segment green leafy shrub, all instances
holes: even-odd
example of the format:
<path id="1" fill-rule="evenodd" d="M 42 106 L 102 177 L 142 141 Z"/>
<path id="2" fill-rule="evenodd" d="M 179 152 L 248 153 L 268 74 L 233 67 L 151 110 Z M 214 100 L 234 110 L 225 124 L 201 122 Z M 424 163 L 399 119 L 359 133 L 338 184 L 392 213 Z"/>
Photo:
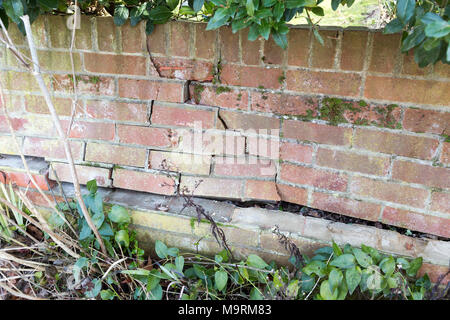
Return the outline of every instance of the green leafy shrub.
<path id="1" fill-rule="evenodd" d="M 115 24 L 122 25 L 129 19 L 132 27 L 142 20 L 146 21 L 146 30 L 149 35 L 157 24 L 163 24 L 173 18 L 201 19 L 208 22 L 207 30 L 213 30 L 225 25 L 230 25 L 234 33 L 241 29 L 248 28 L 248 39 L 252 41 L 262 37 L 267 40 L 271 36 L 276 43 L 283 48 L 287 47 L 287 34 L 289 30 L 287 23 L 297 16 L 303 14 L 310 25 L 317 40 L 323 44 L 323 40 L 318 30 L 314 19 L 325 15 L 322 5 L 323 0 L 188 0 L 187 4 L 179 0 L 166 0 L 144 1 L 134 0 L 114 1 L 102 0 L 104 1 L 82 0 L 78 2 L 83 10 L 92 9 L 93 5 L 99 11 L 104 8 L 113 15 Z M 450 63 L 450 25 L 449 21 L 450 13 L 450 5 L 447 0 L 398 0 L 396 7 L 396 18 L 386 26 L 385 33 L 403 32 L 402 43 L 402 51 L 406 52 L 413 48 L 415 60 L 421 68 L 440 61 L 444 63 Z M 11 19 L 23 32 L 23 28 L 20 16 L 28 13 L 32 22 L 40 14 L 53 11 L 64 12 L 67 8 L 67 2 L 63 0 L 3 0 L 0 6 L 0 17 L 6 26 Z M 332 0 L 331 5 L 333 10 L 337 10 L 340 5 L 350 7 L 356 0 Z"/>

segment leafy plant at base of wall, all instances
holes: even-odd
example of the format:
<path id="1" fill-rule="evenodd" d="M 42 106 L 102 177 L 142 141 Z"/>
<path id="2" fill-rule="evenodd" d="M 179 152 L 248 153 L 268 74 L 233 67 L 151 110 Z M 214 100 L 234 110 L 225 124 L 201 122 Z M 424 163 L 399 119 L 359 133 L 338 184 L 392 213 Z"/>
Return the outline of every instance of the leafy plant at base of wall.
<path id="1" fill-rule="evenodd" d="M 307 22 L 312 28 L 314 36 L 323 45 L 323 40 L 312 15 L 319 17 L 324 16 L 324 10 L 320 5 L 324 0 L 188 0 L 186 5 L 181 0 L 159 0 L 151 1 L 129 0 L 104 1 L 82 0 L 78 2 L 82 9 L 94 7 L 107 9 L 114 17 L 115 25 L 122 25 L 129 19 L 132 26 L 136 25 L 142 20 L 146 21 L 146 31 L 149 35 L 157 24 L 163 24 L 174 18 L 183 18 L 203 20 L 208 22 L 206 30 L 213 30 L 226 25 L 231 26 L 233 34 L 242 29 L 248 28 L 248 40 L 253 41 L 260 37 L 268 40 L 270 36 L 281 47 L 286 49 L 288 44 L 287 35 L 289 31 L 287 23 L 295 17 L 303 14 Z M 397 0 L 396 11 L 396 18 L 386 25 L 384 32 L 389 34 L 403 31 L 402 42 L 402 51 L 407 52 L 414 48 L 414 57 L 419 66 L 423 67 L 437 62 L 450 63 L 450 22 L 450 5 L 447 0 Z M 5 25 L 11 20 L 18 25 L 20 30 L 24 31 L 22 23 L 19 17 L 24 14 L 29 14 L 31 22 L 35 20 L 39 14 L 55 11 L 64 12 L 68 8 L 65 0 L 3 0 L 0 6 L 0 16 Z M 352 6 L 355 0 L 331 0 L 332 10 L 336 10 L 340 6 Z"/>

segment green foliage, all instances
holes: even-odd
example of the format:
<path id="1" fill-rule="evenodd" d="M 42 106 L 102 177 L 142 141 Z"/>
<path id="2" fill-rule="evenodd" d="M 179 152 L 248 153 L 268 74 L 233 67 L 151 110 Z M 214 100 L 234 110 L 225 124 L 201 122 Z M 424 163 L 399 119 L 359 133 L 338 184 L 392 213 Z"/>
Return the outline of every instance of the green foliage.
<path id="1" fill-rule="evenodd" d="M 320 6 L 323 0 L 189 0 L 185 6 L 183 1 L 176 0 L 130 1 L 103 1 L 83 0 L 79 2 L 82 9 L 86 9 L 94 4 L 104 6 L 114 17 L 115 24 L 122 25 L 129 19 L 133 27 L 141 20 L 146 21 L 146 31 L 149 35 L 157 24 L 163 24 L 174 18 L 196 18 L 207 22 L 207 30 L 214 30 L 226 25 L 231 26 L 233 33 L 248 27 L 248 40 L 253 41 L 260 37 L 268 40 L 270 36 L 281 47 L 285 49 L 288 45 L 287 36 L 289 30 L 287 23 L 295 17 L 303 16 L 311 27 L 315 37 L 320 44 L 325 44 L 314 20 L 324 16 L 324 8 Z M 414 57 L 419 66 L 423 67 L 437 62 L 450 63 L 450 25 L 449 21 L 450 13 L 450 4 L 445 0 L 398 0 L 396 7 L 396 18 L 387 24 L 384 30 L 387 34 L 392 33 L 403 32 L 401 49 L 404 53 L 414 48 Z M 7 27 L 10 20 L 18 25 L 20 30 L 24 32 L 20 15 L 28 14 L 32 23 L 40 14 L 56 10 L 64 12 L 67 8 L 67 3 L 62 0 L 3 0 L 0 5 L 0 17 Z M 350 7 L 355 0 L 332 0 L 331 7 L 335 11 L 340 5 Z"/>

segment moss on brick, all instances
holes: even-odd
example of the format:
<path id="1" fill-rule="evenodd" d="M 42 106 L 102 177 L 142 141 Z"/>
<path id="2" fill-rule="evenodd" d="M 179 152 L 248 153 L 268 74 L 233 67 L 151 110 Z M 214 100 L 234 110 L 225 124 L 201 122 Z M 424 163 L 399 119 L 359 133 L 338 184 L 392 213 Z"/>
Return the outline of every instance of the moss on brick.
<path id="1" fill-rule="evenodd" d="M 361 109 L 355 108 L 351 103 L 345 102 L 341 99 L 337 98 L 325 98 L 322 102 L 322 107 L 319 109 L 320 113 L 320 117 L 318 118 L 329 121 L 331 125 L 336 125 L 340 123 L 346 123 L 348 122 L 344 116 L 344 112 L 348 110 L 355 112 L 361 111 Z"/>
<path id="2" fill-rule="evenodd" d="M 231 89 L 227 87 L 220 86 L 216 88 L 215 91 L 217 95 L 219 95 L 225 92 L 231 92 Z"/>
<path id="3" fill-rule="evenodd" d="M 201 95 L 205 88 L 204 86 L 199 84 L 195 84 L 194 87 L 193 98 L 196 103 L 199 104 L 201 99 Z"/>

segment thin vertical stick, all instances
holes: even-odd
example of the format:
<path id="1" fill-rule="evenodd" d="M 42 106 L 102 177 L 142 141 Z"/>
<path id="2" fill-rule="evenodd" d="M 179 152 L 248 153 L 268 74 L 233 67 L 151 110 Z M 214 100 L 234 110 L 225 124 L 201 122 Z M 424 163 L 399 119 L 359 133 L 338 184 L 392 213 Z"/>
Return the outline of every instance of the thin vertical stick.
<path id="1" fill-rule="evenodd" d="M 85 204 L 81 196 L 81 191 L 69 143 L 66 135 L 62 128 L 59 118 L 54 107 L 47 88 L 45 84 L 41 73 L 30 25 L 29 18 L 27 15 L 20 17 L 24 23 L 27 39 L 33 63 L 33 74 L 43 94 L 51 115 L 60 139 L 63 142 L 66 156 L 68 161 L 71 174 L 75 191 L 75 195 L 78 201 L 83 214 L 88 224 L 98 241 L 102 251 L 106 256 L 107 252 L 104 243 L 100 235 L 89 214 Z"/>

